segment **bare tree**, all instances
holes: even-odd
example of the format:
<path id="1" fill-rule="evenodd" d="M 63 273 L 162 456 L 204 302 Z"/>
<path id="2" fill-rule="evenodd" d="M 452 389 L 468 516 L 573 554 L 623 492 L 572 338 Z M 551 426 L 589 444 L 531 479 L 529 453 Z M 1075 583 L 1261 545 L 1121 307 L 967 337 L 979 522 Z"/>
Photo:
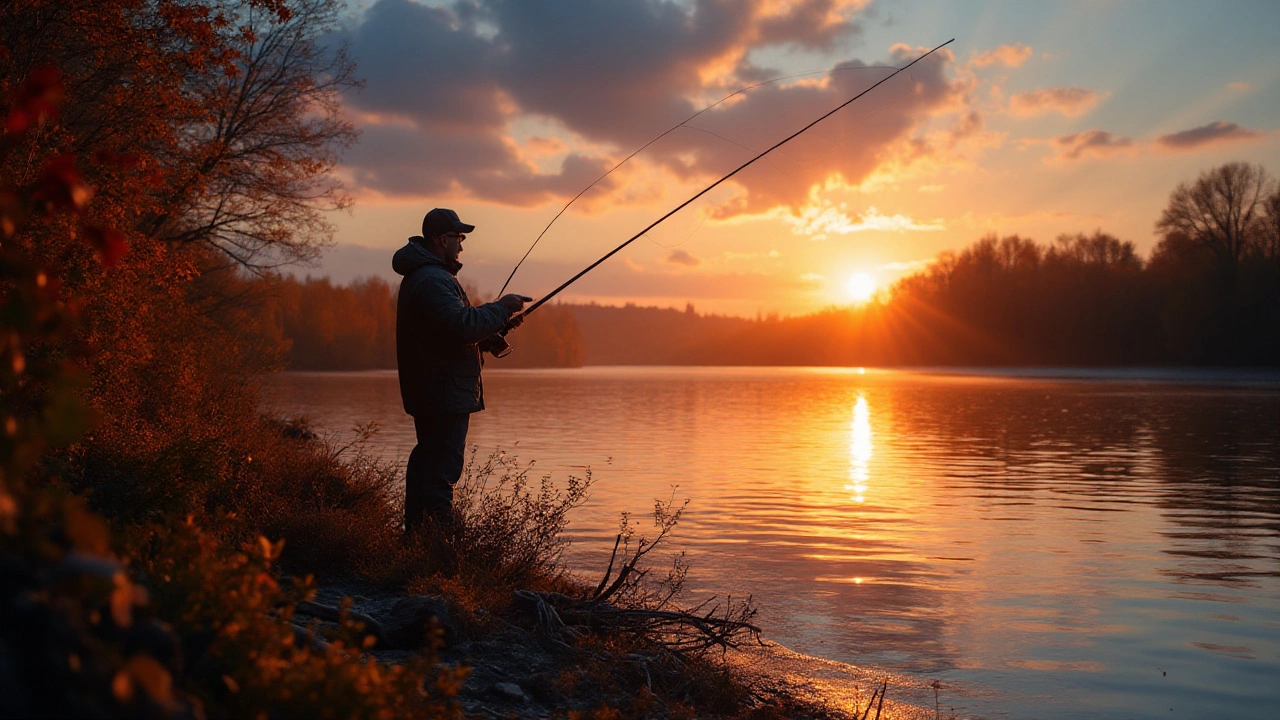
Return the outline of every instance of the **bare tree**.
<path id="1" fill-rule="evenodd" d="M 1262 215 L 1259 225 L 1259 251 L 1264 259 L 1273 262 L 1280 262 L 1280 189 L 1270 195 L 1264 202 Z"/>
<path id="2" fill-rule="evenodd" d="M 339 179 L 333 175 L 341 149 L 353 142 L 357 133 L 342 113 L 340 91 L 358 86 L 354 64 L 345 46 L 327 47 L 321 43 L 325 35 L 337 30 L 342 3 L 334 0 L 281 0 L 276 3 L 222 0 L 215 5 L 228 21 L 225 31 L 235 54 L 235 72 L 208 72 L 191 78 L 188 86 L 208 112 L 205 118 L 186 127 L 182 159 L 191 169 L 183 186 L 175 189 L 172 210 L 156 222 L 154 232 L 171 243 L 202 243 L 218 249 L 236 263 L 250 269 L 268 268 L 292 261 L 312 259 L 332 238 L 332 226 L 323 218 L 323 211 L 348 207 L 351 201 Z"/>
<path id="3" fill-rule="evenodd" d="M 1206 171 L 1192 184 L 1180 183 L 1170 196 L 1169 203 L 1156 225 L 1157 231 L 1167 236 L 1180 234 L 1210 249 L 1221 262 L 1234 268 L 1259 240 L 1258 226 L 1266 199 L 1275 192 L 1275 182 L 1261 165 L 1233 162 Z"/>

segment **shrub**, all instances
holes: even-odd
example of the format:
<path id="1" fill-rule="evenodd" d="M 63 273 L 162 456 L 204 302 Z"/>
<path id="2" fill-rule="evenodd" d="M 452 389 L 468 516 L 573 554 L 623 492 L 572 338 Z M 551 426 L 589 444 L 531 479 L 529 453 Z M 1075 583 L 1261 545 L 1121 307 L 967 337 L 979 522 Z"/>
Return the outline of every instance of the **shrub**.
<path id="1" fill-rule="evenodd" d="M 498 449 L 481 461 L 474 449 L 454 493 L 453 521 L 446 526 L 429 526 L 420 539 L 426 562 L 424 573 L 463 578 L 471 586 L 508 594 L 518 588 L 561 587 L 567 577 L 561 558 L 570 541 L 564 534 L 570 512 L 585 503 L 593 480 L 589 469 L 583 478 L 569 476 L 561 488 L 546 474 L 535 483 L 530 480 L 531 465 L 521 466 L 515 458 Z"/>

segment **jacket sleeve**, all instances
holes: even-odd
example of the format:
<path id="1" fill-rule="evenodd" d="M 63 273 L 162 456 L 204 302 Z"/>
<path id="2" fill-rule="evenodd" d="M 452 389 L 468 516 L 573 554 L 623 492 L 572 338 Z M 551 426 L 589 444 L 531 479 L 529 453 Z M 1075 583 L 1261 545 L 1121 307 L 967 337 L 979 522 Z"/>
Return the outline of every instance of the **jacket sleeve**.
<path id="1" fill-rule="evenodd" d="M 511 314 L 506 307 L 495 301 L 471 308 L 458 296 L 453 282 L 434 273 L 424 273 L 424 277 L 415 284 L 415 300 L 419 305 L 425 318 L 440 331 L 465 344 L 474 344 L 502 330 Z"/>

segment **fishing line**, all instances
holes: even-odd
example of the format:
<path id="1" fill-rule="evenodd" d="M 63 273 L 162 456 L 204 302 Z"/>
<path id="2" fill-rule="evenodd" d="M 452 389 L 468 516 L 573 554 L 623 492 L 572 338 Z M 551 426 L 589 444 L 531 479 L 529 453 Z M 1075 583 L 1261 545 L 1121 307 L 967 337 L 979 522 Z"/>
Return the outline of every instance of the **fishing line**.
<path id="1" fill-rule="evenodd" d="M 954 42 L 954 38 L 930 50 L 906 65 L 857 94 L 747 161 L 688 199 L 585 268 L 525 310 L 523 314 L 527 315 L 537 309 L 589 272 L 670 217 L 774 150 L 780 147 L 852 103 L 948 44 Z"/>
<path id="2" fill-rule="evenodd" d="M 701 219 L 695 228 L 679 241 L 668 245 L 647 236 L 645 237 L 652 245 L 669 250 L 678 248 L 688 243 L 690 239 L 699 232 L 712 213 L 705 207 L 710 203 L 706 203 L 703 207 L 704 211 Z"/>
<path id="3" fill-rule="evenodd" d="M 697 226 L 680 241 L 669 245 L 661 242 L 646 234 L 646 239 L 653 245 L 666 249 L 673 249 L 687 244 L 689 240 L 701 230 L 710 216 L 710 210 L 705 210 Z M 753 153 L 758 152 L 755 148 L 746 145 L 709 130 L 691 125 L 681 125 L 686 129 L 699 131 L 713 136 L 725 142 L 736 146 Z M 785 176 L 795 178 L 793 174 L 784 170 L 767 157 L 763 159 L 779 173 Z M 703 209 L 712 203 L 704 200 Z"/>
<path id="4" fill-rule="evenodd" d="M 766 164 L 780 175 L 793 179 L 799 177 L 796 173 L 778 164 L 772 157 L 777 156 L 799 166 L 812 166 L 822 158 L 848 143 L 853 136 L 854 132 L 885 112 L 881 105 L 876 105 L 870 112 L 858 116 L 856 120 L 851 120 L 846 112 L 841 114 L 841 127 L 833 133 L 835 137 L 830 143 L 811 153 L 815 158 L 807 159 L 795 156 L 780 149 L 771 155 L 762 158 Z M 742 143 L 711 130 L 690 124 L 686 121 L 677 128 L 698 131 L 712 136 L 724 142 L 754 153 L 759 152 L 757 148 Z M 646 239 L 653 245 L 666 249 L 673 249 L 685 244 L 700 231 L 710 216 L 710 210 L 706 210 L 697 226 L 680 241 L 672 244 L 663 243 L 646 234 Z M 700 203 L 704 210 L 713 203 L 705 199 Z M 907 77 L 913 77 L 911 73 L 907 73 Z M 845 68 L 849 69 L 866 69 L 864 68 Z"/>
<path id="5" fill-rule="evenodd" d="M 707 106 L 652 139 L 620 161 L 569 200 L 541 231 L 521 259 L 517 262 L 509 276 L 498 293 L 499 298 L 507 287 L 520 267 L 553 224 L 582 196 L 627 162 L 652 145 L 681 127 L 691 127 L 686 124 L 708 111 L 749 90 L 769 84 L 813 75 L 853 70 L 896 69 L 889 78 L 903 70 L 892 66 L 867 65 L 869 66 L 850 66 L 833 68 L 829 70 L 813 71 L 774 78 L 745 86 Z"/>

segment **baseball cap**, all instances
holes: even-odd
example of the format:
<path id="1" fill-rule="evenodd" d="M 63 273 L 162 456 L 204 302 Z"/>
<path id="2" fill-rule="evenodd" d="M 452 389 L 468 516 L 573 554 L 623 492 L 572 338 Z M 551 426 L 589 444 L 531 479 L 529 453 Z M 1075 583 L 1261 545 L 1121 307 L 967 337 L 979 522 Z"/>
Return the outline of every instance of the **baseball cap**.
<path id="1" fill-rule="evenodd" d="M 422 236 L 428 239 L 436 235 L 451 232 L 464 233 L 472 233 L 476 227 L 462 222 L 455 210 L 443 208 L 435 208 L 426 214 L 422 223 Z"/>

